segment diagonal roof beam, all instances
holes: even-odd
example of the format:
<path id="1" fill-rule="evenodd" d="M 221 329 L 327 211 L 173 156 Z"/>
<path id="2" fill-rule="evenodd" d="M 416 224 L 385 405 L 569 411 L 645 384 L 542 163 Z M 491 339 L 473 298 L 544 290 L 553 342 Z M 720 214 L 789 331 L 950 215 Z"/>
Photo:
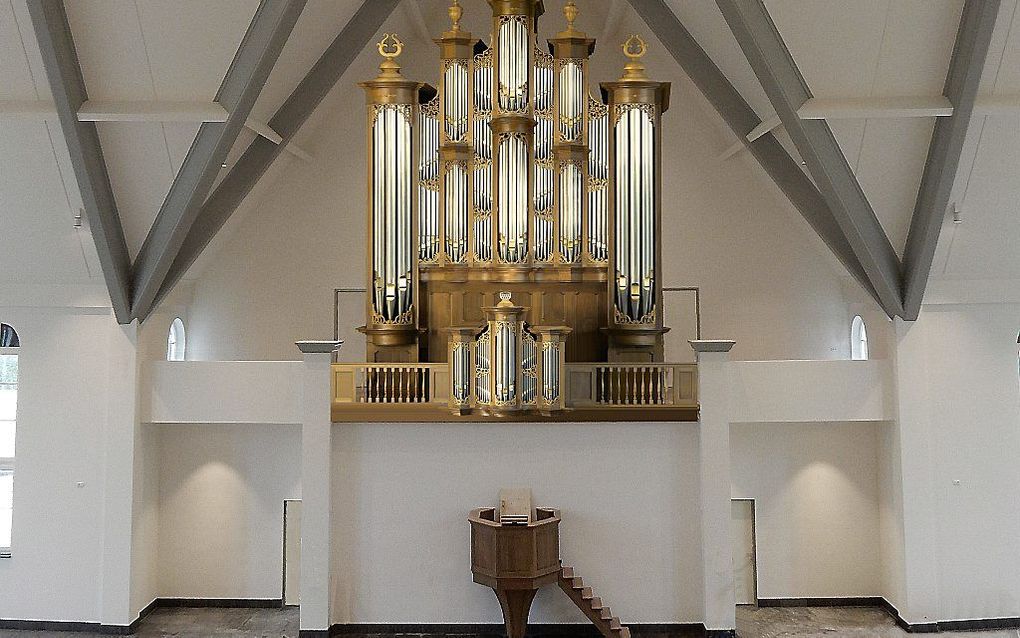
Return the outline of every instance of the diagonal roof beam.
<path id="1" fill-rule="evenodd" d="M 182 277 L 248 194 L 319 104 L 340 79 L 349 66 L 379 29 L 398 4 L 400 0 L 364 0 L 360 8 L 269 122 L 269 126 L 283 138 L 279 145 L 261 138 L 256 139 L 233 166 L 203 206 L 173 263 L 157 297 L 157 302 L 164 297 Z"/>
<path id="2" fill-rule="evenodd" d="M 771 18 L 762 0 L 717 0 L 717 4 L 788 133 L 794 142 L 822 196 L 864 270 L 886 313 L 891 317 L 902 313 L 901 268 L 900 260 L 844 156 L 827 122 L 823 120 L 801 120 L 797 111 L 812 95 Z"/>
<path id="3" fill-rule="evenodd" d="M 974 109 L 979 85 L 1000 5 L 998 0 L 965 3 L 943 92 L 953 106 L 953 115 L 936 121 L 907 238 L 904 256 L 904 319 L 912 321 L 917 319 L 957 171 L 961 154 Z"/>
<path id="4" fill-rule="evenodd" d="M 141 319 L 148 315 L 167 274 L 215 181 L 230 150 L 243 127 L 305 4 L 305 0 L 262 0 L 214 99 L 228 112 L 225 122 L 203 122 L 140 250 L 133 268 L 132 317 Z"/>
<path id="5" fill-rule="evenodd" d="M 762 125 L 762 121 L 706 53 L 663 0 L 631 0 L 632 6 L 689 77 L 714 107 L 736 136 L 742 142 L 849 272 L 877 301 L 881 302 L 865 271 L 827 205 L 815 186 L 772 133 L 748 139 L 749 134 Z"/>
<path id="6" fill-rule="evenodd" d="M 65 139 L 85 212 L 97 251 L 116 319 L 121 324 L 130 323 L 130 257 L 95 123 L 78 121 L 78 110 L 88 97 L 82 73 L 62 0 L 29 0 L 28 8 L 41 53 L 61 128 Z"/>

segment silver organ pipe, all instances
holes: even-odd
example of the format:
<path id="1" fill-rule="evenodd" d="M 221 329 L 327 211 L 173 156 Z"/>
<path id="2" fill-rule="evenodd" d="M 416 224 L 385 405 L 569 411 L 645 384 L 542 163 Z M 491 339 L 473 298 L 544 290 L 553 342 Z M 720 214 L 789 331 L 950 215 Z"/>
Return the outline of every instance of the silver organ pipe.
<path id="1" fill-rule="evenodd" d="M 489 49 L 475 56 L 473 89 L 474 113 L 472 136 L 474 155 L 472 173 L 472 184 L 474 231 L 474 258 L 479 261 L 487 262 L 492 260 L 492 229 L 491 225 L 492 203 L 492 190 L 493 135 L 489 124 L 492 114 L 492 89 L 493 85 L 492 62 L 492 50 Z"/>
<path id="2" fill-rule="evenodd" d="M 590 96 L 589 101 L 590 120 L 589 125 L 589 138 L 588 221 L 588 253 L 594 262 L 605 262 L 608 258 L 608 194 L 609 171 L 608 108 L 600 101 Z"/>
<path id="3" fill-rule="evenodd" d="M 564 262 L 573 263 L 580 259 L 582 226 L 582 202 L 584 195 L 583 170 L 576 162 L 565 162 L 560 165 L 559 180 L 559 206 L 560 250 Z"/>
<path id="4" fill-rule="evenodd" d="M 528 252 L 529 199 L 528 178 L 531 158 L 526 137 L 519 133 L 504 133 L 499 136 L 498 148 L 499 158 L 497 165 L 497 220 L 499 236 L 499 251 L 500 261 L 506 263 L 522 263 L 527 260 Z"/>
<path id="5" fill-rule="evenodd" d="M 470 394 L 471 358 L 471 348 L 473 344 L 466 342 L 459 342 L 454 344 L 452 352 L 451 373 L 453 379 L 452 390 L 453 397 L 456 403 L 463 404 L 467 402 Z"/>
<path id="6" fill-rule="evenodd" d="M 420 108 L 418 133 L 420 153 L 418 234 L 419 258 L 422 263 L 436 263 L 439 247 L 439 173 L 440 165 L 439 150 L 440 140 L 440 124 L 438 116 L 438 96 Z"/>
<path id="7" fill-rule="evenodd" d="M 490 350 L 491 328 L 487 326 L 484 331 L 479 335 L 475 343 L 475 371 L 476 385 L 475 389 L 476 399 L 480 404 L 488 404 L 492 403 L 491 392 L 491 373 Z"/>
<path id="8" fill-rule="evenodd" d="M 584 85 L 583 66 L 580 60 L 569 59 L 562 62 L 559 72 L 559 93 L 558 97 L 559 119 L 559 134 L 562 140 L 569 142 L 581 141 L 583 132 L 584 102 L 587 98 L 587 91 Z"/>
<path id="9" fill-rule="evenodd" d="M 446 64 L 443 81 L 444 126 L 447 140 L 453 142 L 465 142 L 468 129 L 470 108 L 468 60 L 449 60 Z"/>
<path id="10" fill-rule="evenodd" d="M 494 323 L 495 331 L 492 337 L 493 375 L 493 383 L 495 394 L 493 402 L 497 405 L 514 403 L 517 398 L 517 379 L 518 369 L 523 363 L 519 360 L 518 337 L 518 326 L 515 322 L 507 321 L 498 321 Z"/>
<path id="11" fill-rule="evenodd" d="M 451 263 L 461 263 L 466 260 L 468 247 L 469 202 L 468 195 L 468 171 L 466 163 L 459 161 L 455 161 L 447 164 L 444 178 L 446 255 Z"/>
<path id="12" fill-rule="evenodd" d="M 526 324 L 522 327 L 521 340 L 521 386 L 521 402 L 526 405 L 535 404 L 537 391 L 537 368 L 538 364 L 536 339 L 528 330 Z"/>
<path id="13" fill-rule="evenodd" d="M 536 125 L 534 133 L 535 167 L 534 181 L 535 239 L 535 260 L 541 262 L 547 262 L 552 258 L 554 247 L 554 156 L 553 152 L 554 138 L 553 104 L 554 100 L 553 63 L 551 55 L 535 50 L 535 109 Z"/>
<path id="14" fill-rule="evenodd" d="M 655 167 L 654 126 L 652 106 L 640 104 L 624 104 L 618 106 L 614 135 L 615 149 L 615 252 L 614 275 L 615 302 L 619 321 L 626 323 L 647 323 L 654 320 L 655 300 Z"/>
<path id="15" fill-rule="evenodd" d="M 382 104 L 374 106 L 374 120 L 372 126 L 372 202 L 373 244 L 372 248 L 373 282 L 372 290 L 373 308 L 377 323 L 412 323 L 411 310 L 414 290 L 413 259 L 411 236 L 412 228 L 413 195 L 411 106 L 404 104 Z"/>
<path id="16" fill-rule="evenodd" d="M 499 17 L 499 24 L 496 65 L 498 76 L 498 101 L 500 111 L 506 113 L 521 113 L 527 109 L 530 68 L 529 52 L 530 46 L 529 17 L 521 15 L 508 15 Z"/>
<path id="17" fill-rule="evenodd" d="M 442 87 L 443 149 L 444 170 L 442 195 L 443 201 L 444 246 L 445 254 L 450 263 L 466 263 L 468 255 L 471 217 L 470 212 L 469 183 L 470 175 L 465 156 L 448 154 L 459 152 L 454 145 L 465 144 L 468 140 L 471 105 L 469 59 L 445 59 Z"/>
<path id="18" fill-rule="evenodd" d="M 541 350 L 542 390 L 542 398 L 547 403 L 554 403 L 559 399 L 560 393 L 560 346 L 559 342 L 543 342 Z"/>

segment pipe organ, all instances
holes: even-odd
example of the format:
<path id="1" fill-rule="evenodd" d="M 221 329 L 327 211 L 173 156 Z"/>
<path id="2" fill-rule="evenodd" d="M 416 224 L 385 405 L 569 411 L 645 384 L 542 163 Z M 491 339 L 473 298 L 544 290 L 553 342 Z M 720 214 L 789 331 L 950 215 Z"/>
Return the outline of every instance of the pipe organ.
<path id="1" fill-rule="evenodd" d="M 566 27 L 543 45 L 537 39 L 537 21 L 544 12 L 544 0 L 487 0 L 493 19 L 488 43 L 461 28 L 464 8 L 452 0 L 450 29 L 435 41 L 439 48 L 438 89 L 403 77 L 396 60 L 404 46 L 395 35 L 386 35 L 378 47 L 383 59 L 377 79 L 361 83 L 368 102 L 368 230 L 366 334 L 370 361 L 380 364 L 449 364 L 449 406 L 456 412 L 474 404 L 495 415 L 524 410 L 554 411 L 565 407 L 566 366 L 574 362 L 661 363 L 664 332 L 661 298 L 661 117 L 668 107 L 670 84 L 648 79 L 641 61 L 647 47 L 636 35 L 621 46 L 627 60 L 622 78 L 591 91 L 589 68 L 596 41 L 574 27 L 579 11 L 572 0 L 565 2 Z"/>

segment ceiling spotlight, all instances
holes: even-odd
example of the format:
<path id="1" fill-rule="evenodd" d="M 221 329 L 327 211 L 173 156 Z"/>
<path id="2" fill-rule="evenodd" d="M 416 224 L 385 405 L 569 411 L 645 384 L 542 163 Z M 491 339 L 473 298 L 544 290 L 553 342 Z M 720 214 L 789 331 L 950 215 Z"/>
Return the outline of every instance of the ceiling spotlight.
<path id="1" fill-rule="evenodd" d="M 83 210 L 79 208 L 75 214 L 73 220 L 73 224 L 74 228 L 81 228 L 83 224 Z"/>
<path id="2" fill-rule="evenodd" d="M 953 224 L 961 224 L 963 220 L 962 217 L 961 212 L 954 204 L 953 213 Z"/>

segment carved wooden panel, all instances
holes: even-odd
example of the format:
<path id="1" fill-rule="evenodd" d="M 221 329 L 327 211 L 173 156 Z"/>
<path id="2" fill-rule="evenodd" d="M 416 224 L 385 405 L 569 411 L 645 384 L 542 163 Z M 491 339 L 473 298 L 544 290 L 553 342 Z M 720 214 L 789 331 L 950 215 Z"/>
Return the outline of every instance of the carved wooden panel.
<path id="1" fill-rule="evenodd" d="M 447 362 L 448 327 L 477 325 L 481 329 L 486 321 L 481 308 L 497 304 L 499 291 L 512 292 L 514 303 L 528 308 L 525 320 L 532 326 L 565 325 L 573 329 L 566 341 L 565 357 L 568 362 L 593 362 L 607 360 L 607 340 L 601 329 L 607 326 L 606 310 L 607 304 L 605 283 L 596 281 L 568 282 L 544 282 L 432 281 L 421 283 L 423 326 L 428 331 L 423 340 L 423 361 Z"/>

